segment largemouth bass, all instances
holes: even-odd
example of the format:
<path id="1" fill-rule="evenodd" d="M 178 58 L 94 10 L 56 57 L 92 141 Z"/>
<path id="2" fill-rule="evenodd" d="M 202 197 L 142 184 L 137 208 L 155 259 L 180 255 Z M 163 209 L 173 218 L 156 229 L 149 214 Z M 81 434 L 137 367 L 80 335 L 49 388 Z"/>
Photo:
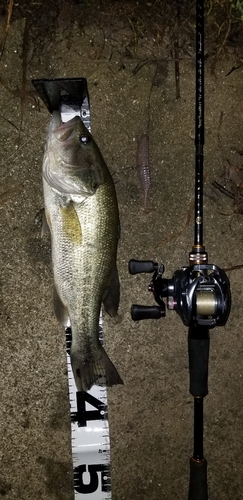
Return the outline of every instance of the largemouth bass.
<path id="1" fill-rule="evenodd" d="M 51 234 L 52 258 L 54 281 L 54 310 L 59 323 L 66 327 L 70 319 L 72 334 L 72 340 L 70 354 L 73 373 L 78 391 L 90 389 L 93 384 L 110 386 L 123 383 L 116 369 L 99 341 L 99 316 L 102 301 L 109 316 L 116 316 L 119 303 L 119 282 L 116 264 L 117 245 L 119 234 L 119 219 L 116 195 L 111 175 L 97 145 L 79 117 L 75 117 L 66 123 L 62 123 L 60 112 L 54 111 L 51 119 L 43 164 L 43 182 L 46 220 Z"/>

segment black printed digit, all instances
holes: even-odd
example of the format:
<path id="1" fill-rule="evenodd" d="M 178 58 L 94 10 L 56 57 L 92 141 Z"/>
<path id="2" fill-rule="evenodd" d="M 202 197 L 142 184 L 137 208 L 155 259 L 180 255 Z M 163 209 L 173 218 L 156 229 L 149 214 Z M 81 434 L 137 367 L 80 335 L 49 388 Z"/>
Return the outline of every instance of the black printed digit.
<path id="1" fill-rule="evenodd" d="M 78 427 L 84 427 L 87 425 L 87 421 L 100 420 L 107 419 L 107 405 L 102 402 L 90 394 L 84 391 L 80 392 L 76 393 L 77 408 L 77 412 L 73 412 L 71 415 L 71 420 L 74 422 L 78 422 Z M 97 410 L 86 410 L 86 402 L 93 406 Z"/>
<path id="2" fill-rule="evenodd" d="M 109 464 L 107 465 L 98 464 L 88 465 L 82 464 L 74 469 L 74 488 L 78 493 L 87 494 L 94 493 L 99 487 L 99 477 L 98 472 L 101 472 L 101 481 L 100 485 L 101 487 L 101 491 L 106 491 L 106 492 L 111 490 L 110 477 L 110 468 Z M 84 484 L 83 479 L 83 475 L 87 471 L 90 475 L 90 481 L 88 484 Z"/>

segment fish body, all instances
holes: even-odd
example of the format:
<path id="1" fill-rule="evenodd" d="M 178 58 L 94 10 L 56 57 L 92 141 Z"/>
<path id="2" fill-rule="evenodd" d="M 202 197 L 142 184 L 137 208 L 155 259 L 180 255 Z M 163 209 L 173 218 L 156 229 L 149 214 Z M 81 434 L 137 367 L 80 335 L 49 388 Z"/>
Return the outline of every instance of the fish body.
<path id="1" fill-rule="evenodd" d="M 122 383 L 120 376 L 99 341 L 99 317 L 102 300 L 107 312 L 112 316 L 116 316 L 119 303 L 119 282 L 116 264 L 117 246 L 119 234 L 119 216 L 115 189 L 111 176 L 97 145 L 79 117 L 74 118 L 68 122 L 62 123 L 60 114 L 55 111 L 52 116 L 43 164 L 43 182 L 46 220 L 51 233 L 52 257 L 54 280 L 54 311 L 60 323 L 66 327 L 69 318 L 71 324 L 72 340 L 70 353 L 73 372 L 78 391 L 87 390 L 94 384 L 101 385 L 105 383 L 109 385 Z"/>

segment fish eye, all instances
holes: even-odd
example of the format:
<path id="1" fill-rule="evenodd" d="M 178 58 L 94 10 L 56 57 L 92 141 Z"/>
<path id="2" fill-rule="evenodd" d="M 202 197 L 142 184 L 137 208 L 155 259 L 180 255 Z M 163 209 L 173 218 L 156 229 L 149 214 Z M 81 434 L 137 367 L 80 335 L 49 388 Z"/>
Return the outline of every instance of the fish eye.
<path id="1" fill-rule="evenodd" d="M 80 138 L 80 142 L 85 145 L 86 144 L 90 141 L 90 137 L 87 135 L 82 135 Z"/>

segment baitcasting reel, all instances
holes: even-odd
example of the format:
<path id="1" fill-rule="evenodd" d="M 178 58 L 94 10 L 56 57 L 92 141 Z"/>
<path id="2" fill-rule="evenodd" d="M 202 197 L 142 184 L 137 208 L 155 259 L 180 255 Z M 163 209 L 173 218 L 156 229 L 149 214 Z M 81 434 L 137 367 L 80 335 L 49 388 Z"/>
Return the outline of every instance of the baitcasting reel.
<path id="1" fill-rule="evenodd" d="M 135 321 L 146 319 L 158 319 L 165 316 L 166 312 L 166 305 L 163 298 L 167 298 L 167 308 L 177 312 L 186 326 L 204 326 L 208 328 L 212 328 L 225 325 L 229 315 L 230 309 L 230 287 L 228 278 L 224 271 L 213 264 L 195 264 L 187 267 L 183 267 L 175 272 L 172 279 L 163 279 L 164 265 L 159 265 L 152 261 L 145 261 L 129 260 L 129 270 L 130 274 L 144 273 L 154 273 L 148 288 L 153 294 L 158 306 L 151 306 L 133 305 L 131 310 L 132 318 Z"/>

